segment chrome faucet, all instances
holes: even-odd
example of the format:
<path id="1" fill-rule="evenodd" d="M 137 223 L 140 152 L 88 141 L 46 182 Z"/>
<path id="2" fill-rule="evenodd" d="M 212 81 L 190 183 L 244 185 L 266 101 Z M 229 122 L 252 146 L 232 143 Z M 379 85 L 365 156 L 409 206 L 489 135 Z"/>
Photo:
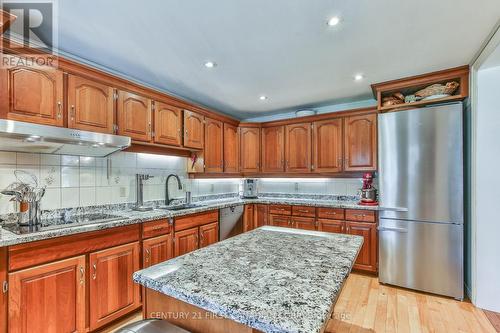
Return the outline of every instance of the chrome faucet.
<path id="1" fill-rule="evenodd" d="M 181 181 L 178 175 L 174 174 L 169 174 L 166 179 L 165 190 L 165 205 L 168 206 L 170 205 L 171 201 L 173 201 L 173 199 L 170 199 L 169 196 L 169 180 L 172 176 L 173 177 L 177 180 L 179 190 L 182 190 L 182 186 Z"/>
<path id="2" fill-rule="evenodd" d="M 144 184 L 142 183 L 146 180 L 147 180 L 154 177 L 153 176 L 145 174 L 136 174 L 136 204 L 134 208 L 134 210 L 141 211 L 146 211 L 151 210 L 154 208 L 152 207 L 144 206 L 143 189 Z"/>

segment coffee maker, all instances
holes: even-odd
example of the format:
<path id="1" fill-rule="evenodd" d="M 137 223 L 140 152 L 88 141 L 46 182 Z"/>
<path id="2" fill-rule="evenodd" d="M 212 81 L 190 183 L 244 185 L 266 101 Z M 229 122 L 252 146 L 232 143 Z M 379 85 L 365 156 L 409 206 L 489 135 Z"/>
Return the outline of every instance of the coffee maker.
<path id="1" fill-rule="evenodd" d="M 370 173 L 365 173 L 363 176 L 363 181 L 362 179 L 363 184 L 361 189 L 360 192 L 360 196 L 361 198 L 359 204 L 362 205 L 370 206 L 374 206 L 378 205 L 377 196 L 377 189 L 373 187 L 373 175 Z"/>
<path id="2" fill-rule="evenodd" d="M 258 179 L 244 179 L 243 182 L 243 198 L 256 198 L 258 197 L 257 180 Z"/>

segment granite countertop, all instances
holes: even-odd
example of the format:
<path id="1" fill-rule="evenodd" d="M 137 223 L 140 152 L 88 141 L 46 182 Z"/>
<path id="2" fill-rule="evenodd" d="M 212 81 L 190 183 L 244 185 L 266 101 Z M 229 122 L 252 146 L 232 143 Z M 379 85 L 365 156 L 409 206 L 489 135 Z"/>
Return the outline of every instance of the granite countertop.
<path id="1" fill-rule="evenodd" d="M 75 224 L 55 229 L 28 234 L 18 235 L 5 229 L 0 229 L 0 247 L 35 241 L 86 232 L 111 228 L 149 221 L 157 219 L 167 219 L 200 212 L 240 205 L 256 203 L 272 204 L 306 205 L 311 206 L 376 210 L 377 206 L 359 206 L 356 201 L 330 200 L 320 200 L 289 198 L 277 198 L 267 197 L 251 199 L 243 199 L 236 197 L 223 199 L 202 201 L 196 203 L 203 205 L 198 207 L 176 211 L 157 209 L 150 211 L 143 212 L 135 211 L 129 208 L 125 209 L 119 209 L 112 206 L 106 209 L 99 209 L 98 211 L 122 217 L 124 219 L 118 219 L 113 221 L 83 224 Z M 87 210 L 88 213 L 97 211 L 98 210 Z"/>
<path id="2" fill-rule="evenodd" d="M 146 287 L 264 332 L 303 332 L 312 333 L 319 332 L 324 328 L 343 285 L 352 267 L 363 242 L 363 238 L 357 236 L 265 226 L 134 273 L 133 277 L 134 281 Z"/>

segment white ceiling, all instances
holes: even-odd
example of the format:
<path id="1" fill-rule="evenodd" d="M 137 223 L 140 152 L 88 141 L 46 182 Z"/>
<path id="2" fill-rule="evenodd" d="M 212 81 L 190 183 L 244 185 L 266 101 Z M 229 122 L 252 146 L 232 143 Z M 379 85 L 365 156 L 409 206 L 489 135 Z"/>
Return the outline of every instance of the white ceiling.
<path id="1" fill-rule="evenodd" d="M 420 73 L 462 65 L 470 62 L 500 17 L 500 6 L 498 0 L 427 0 L 411 1 L 389 0 L 360 0 L 356 1 L 324 0 L 151 0 L 147 1 L 127 0 L 59 0 L 59 49 L 157 88 L 200 103 L 240 118 L 244 118 L 293 109 L 302 106 L 311 106 L 370 97 L 370 84 Z M 339 15 L 343 22 L 335 27 L 326 26 L 326 20 L 334 15 Z M 206 60 L 215 61 L 219 66 L 210 70 L 202 66 Z M 367 77 L 361 82 L 354 82 L 353 77 L 356 73 L 364 73 Z M 265 101 L 258 100 L 261 93 L 270 97 Z"/>

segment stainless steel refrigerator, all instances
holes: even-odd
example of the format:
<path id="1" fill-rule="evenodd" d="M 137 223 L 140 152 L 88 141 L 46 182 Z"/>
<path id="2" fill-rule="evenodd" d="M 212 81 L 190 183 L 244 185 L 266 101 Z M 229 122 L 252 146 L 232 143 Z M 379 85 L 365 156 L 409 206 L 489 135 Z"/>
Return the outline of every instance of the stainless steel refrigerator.
<path id="1" fill-rule="evenodd" d="M 453 297 L 457 299 L 463 299 L 463 244 L 464 240 L 463 175 L 463 103 L 450 104 L 390 113 L 378 114 L 379 165 L 379 202 L 380 206 L 379 237 L 379 282 Z"/>

